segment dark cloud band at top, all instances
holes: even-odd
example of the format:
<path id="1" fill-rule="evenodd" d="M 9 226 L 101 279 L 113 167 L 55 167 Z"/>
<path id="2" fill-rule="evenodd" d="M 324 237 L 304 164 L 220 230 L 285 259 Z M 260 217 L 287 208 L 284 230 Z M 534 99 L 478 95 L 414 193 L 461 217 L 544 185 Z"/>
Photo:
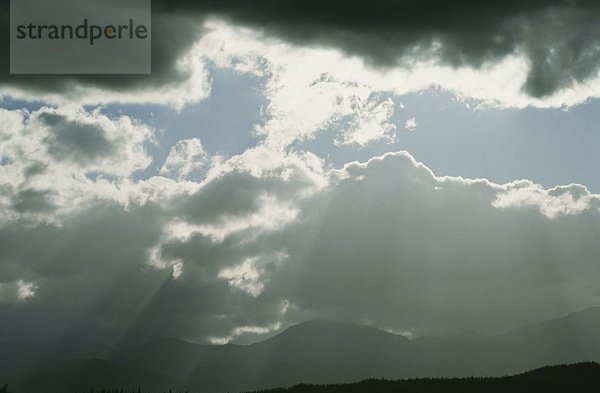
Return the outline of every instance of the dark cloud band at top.
<path id="1" fill-rule="evenodd" d="M 325 45 L 339 48 L 350 54 L 362 56 L 376 66 L 394 66 L 402 56 L 433 52 L 444 63 L 456 66 L 480 66 L 489 61 L 495 61 L 520 51 L 526 55 L 531 67 L 524 89 L 532 97 L 543 97 L 579 82 L 583 82 L 597 74 L 600 57 L 598 47 L 600 3 L 592 1 L 537 0 L 531 1 L 489 1 L 463 0 L 447 1 L 433 0 L 369 1 L 263 0 L 250 2 L 242 1 L 179 1 L 169 1 L 169 9 L 195 9 L 224 16 L 236 21 L 262 27 L 269 33 L 277 35 L 293 42 Z"/>
<path id="2" fill-rule="evenodd" d="M 583 0 L 482 1 L 470 0 L 423 0 L 377 1 L 257 0 L 253 1 L 233 0 L 155 0 L 153 4 L 153 76 L 128 75 L 110 76 L 8 76 L 8 35 L 2 37 L 1 48 L 4 53 L 0 61 L 0 83 L 10 86 L 23 86 L 44 91 L 67 91 L 74 83 L 105 87 L 114 90 L 127 90 L 142 86 L 160 86 L 182 77 L 175 68 L 177 58 L 188 49 L 200 32 L 198 28 L 206 16 L 215 16 L 263 30 L 268 35 L 279 37 L 291 43 L 339 48 L 350 55 L 358 55 L 377 67 L 391 67 L 408 58 L 431 56 L 447 65 L 479 67 L 512 54 L 523 54 L 529 62 L 530 68 L 523 90 L 532 97 L 542 98 L 597 76 L 600 63 L 600 5 L 597 1 Z M 7 2 L 1 24 L 8 26 Z"/>

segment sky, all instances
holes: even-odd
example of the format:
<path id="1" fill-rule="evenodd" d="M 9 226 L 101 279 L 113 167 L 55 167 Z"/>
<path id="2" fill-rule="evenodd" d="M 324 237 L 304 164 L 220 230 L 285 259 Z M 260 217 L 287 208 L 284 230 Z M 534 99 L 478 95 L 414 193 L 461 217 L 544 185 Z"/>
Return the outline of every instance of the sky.
<path id="1" fill-rule="evenodd" d="M 247 1 L 153 1 L 152 75 L 8 75 L 7 39 L 2 37 L 0 71 L 0 318 L 0 339 L 51 343 L 129 345 L 161 337 L 175 337 L 199 343 L 255 342 L 298 322 L 319 318 L 371 325 L 410 336 L 451 335 L 467 331 L 492 334 L 599 305 L 600 207 L 600 75 L 599 6 L 594 1 L 508 1 L 484 5 L 478 1 L 356 1 L 258 0 L 249 6 Z"/>

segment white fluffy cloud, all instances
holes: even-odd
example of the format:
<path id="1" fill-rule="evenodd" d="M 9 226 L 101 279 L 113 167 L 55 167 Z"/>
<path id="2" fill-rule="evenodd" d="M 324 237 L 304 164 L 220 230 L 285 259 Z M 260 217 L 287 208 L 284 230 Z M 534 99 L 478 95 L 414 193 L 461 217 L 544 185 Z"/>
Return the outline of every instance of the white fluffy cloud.
<path id="1" fill-rule="evenodd" d="M 568 215 L 579 214 L 587 210 L 600 207 L 600 198 L 596 195 L 590 194 L 586 187 L 577 184 L 573 184 L 566 186 L 558 186 L 548 190 L 544 189 L 540 186 L 528 181 L 520 181 L 512 183 L 504 192 L 498 194 L 492 206 L 500 208 L 519 207 L 534 207 L 539 209 L 541 213 L 550 218 L 554 218 L 563 215 Z"/>
<path id="2" fill-rule="evenodd" d="M 408 119 L 405 123 L 405 129 L 407 129 L 409 131 L 413 131 L 417 128 L 418 124 L 415 117 L 412 118 Z"/>
<path id="3" fill-rule="evenodd" d="M 62 215 L 83 208 L 96 198 L 114 200 L 120 200 L 124 195 L 119 189 L 119 184 L 126 184 L 136 171 L 146 168 L 152 162 L 146 151 L 146 144 L 152 142 L 153 130 L 126 116 L 111 119 L 97 110 L 91 112 L 76 108 L 67 107 L 60 109 L 42 108 L 34 112 L 0 110 L 1 123 L 0 136 L 2 143 L 0 151 L 0 177 L 1 221 L 21 218 L 51 221 Z"/>
<path id="4" fill-rule="evenodd" d="M 247 258 L 241 263 L 232 267 L 226 267 L 219 272 L 217 278 L 225 279 L 230 286 L 237 288 L 255 297 L 259 296 L 262 292 L 267 281 L 269 280 L 263 277 L 268 273 L 268 269 L 272 269 L 282 262 L 288 257 L 285 253 L 280 252 L 269 255 L 261 255 Z"/>
<path id="5" fill-rule="evenodd" d="M 196 138 L 189 139 L 178 141 L 171 149 L 163 165 L 160 170 L 160 174 L 169 176 L 173 176 L 178 179 L 184 179 L 192 172 L 203 167 L 206 163 L 208 156 L 202 145 L 200 140 Z"/>
<path id="6" fill-rule="evenodd" d="M 0 282 L 0 303 L 4 301 L 12 301 L 23 302 L 34 297 L 36 293 L 37 287 L 34 282 L 27 282 L 23 280 L 17 280 L 13 282 L 6 282 L 4 283 Z"/>

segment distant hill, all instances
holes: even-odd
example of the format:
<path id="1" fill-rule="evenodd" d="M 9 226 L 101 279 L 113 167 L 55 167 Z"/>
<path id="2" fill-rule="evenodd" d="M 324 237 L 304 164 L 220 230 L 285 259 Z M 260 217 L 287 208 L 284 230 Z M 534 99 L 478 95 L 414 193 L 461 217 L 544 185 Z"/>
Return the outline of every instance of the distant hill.
<path id="1" fill-rule="evenodd" d="M 40 392 L 55 393 L 79 392 L 86 393 L 91 389 L 110 388 L 122 388 L 126 390 L 132 390 L 139 387 L 144 391 L 167 391 L 178 384 L 176 378 L 166 376 L 151 370 L 146 370 L 123 366 L 118 366 L 104 360 L 94 359 L 87 360 L 73 360 L 51 369 L 25 378 L 15 387 L 15 393 L 36 393 Z"/>
<path id="2" fill-rule="evenodd" d="M 175 339 L 156 340 L 134 347 L 109 351 L 105 348 L 92 353 L 111 353 L 100 360 L 73 360 L 73 363 L 47 364 L 45 371 L 32 373 L 21 379 L 19 385 L 32 387 L 32 381 L 47 381 L 36 385 L 36 393 L 53 393 L 52 389 L 64 386 L 60 393 L 77 393 L 71 387 L 82 386 L 113 387 L 124 381 L 129 386 L 167 386 L 174 389 L 206 393 L 223 393 L 291 386 L 300 383 L 327 384 L 358 381 L 370 378 L 402 379 L 424 377 L 454 377 L 510 375 L 548 365 L 600 361 L 600 308 L 592 308 L 557 319 L 519 328 L 503 335 L 489 336 L 468 333 L 448 338 L 425 337 L 412 340 L 374 328 L 319 320 L 302 323 L 264 341 L 249 345 L 226 345 L 220 346 L 198 345 Z"/>
<path id="3" fill-rule="evenodd" d="M 410 341 L 414 346 L 415 352 L 413 357 L 416 376 L 498 376 L 516 373 L 546 365 L 574 363 L 588 361 L 600 361 L 600 308 L 595 307 L 560 318 L 517 328 L 503 335 L 493 336 L 485 336 L 474 334 L 465 334 L 445 339 L 421 338 Z"/>
<path id="4" fill-rule="evenodd" d="M 596 392 L 600 384 L 600 365 L 596 363 L 580 363 L 572 365 L 562 365 L 542 368 L 518 375 L 505 377 L 481 378 L 418 379 L 394 381 L 372 379 L 349 384 L 325 385 L 316 385 L 300 384 L 287 389 L 281 388 L 261 391 L 256 393 L 396 393 L 438 393 L 442 392 L 479 393 L 510 393 L 589 392 Z"/>

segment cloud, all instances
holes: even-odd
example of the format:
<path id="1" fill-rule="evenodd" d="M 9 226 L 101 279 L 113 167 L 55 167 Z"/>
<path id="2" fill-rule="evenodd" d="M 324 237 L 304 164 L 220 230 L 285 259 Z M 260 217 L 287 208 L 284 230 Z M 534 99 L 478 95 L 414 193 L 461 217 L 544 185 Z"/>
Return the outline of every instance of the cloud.
<path id="1" fill-rule="evenodd" d="M 599 296 L 594 278 L 600 273 L 597 266 L 600 198 L 575 185 L 546 190 L 525 180 L 501 185 L 484 180 L 437 176 L 405 152 L 388 154 L 326 173 L 308 154 L 267 152 L 263 146 L 211 167 L 208 177 L 194 187 L 176 187 L 176 181 L 145 183 L 146 192 L 156 186 L 157 193 L 150 199 L 132 199 L 126 207 L 108 199 L 96 199 L 91 206 L 61 220 L 61 226 L 43 225 L 26 226 L 13 220 L 0 226 L 0 236 L 6 245 L 0 252 L 0 274 L 10 284 L 3 284 L 0 317 L 13 321 L 12 326 L 29 326 L 22 331 L 4 326 L 0 331 L 5 338 L 34 333 L 42 318 L 46 327 L 57 325 L 53 339 L 140 342 L 154 337 L 173 336 L 208 342 L 255 339 L 275 326 L 285 326 L 308 318 L 324 317 L 371 324 L 417 335 L 456 333 L 466 329 L 492 333 L 596 304 Z M 25 243 L 31 250 L 24 259 L 22 252 Z M 281 212 L 287 208 L 295 213 L 287 216 Z M 169 187 L 170 193 L 157 191 Z M 264 154 L 271 159 L 256 159 Z"/>
<path id="2" fill-rule="evenodd" d="M 351 121 L 347 130 L 344 131 L 339 139 L 335 141 L 335 145 L 340 145 L 355 144 L 359 146 L 364 146 L 375 141 L 382 140 L 393 143 L 395 136 L 394 132 L 396 128 L 395 124 L 391 123 L 390 119 L 394 113 L 395 107 L 394 101 L 389 98 L 380 102 L 371 99 L 365 103 L 361 102 L 356 103 L 360 110 L 356 112 L 356 116 Z M 362 108 L 363 104 L 367 108 Z"/>
<path id="3" fill-rule="evenodd" d="M 287 254 L 279 252 L 272 255 L 262 255 L 246 258 L 242 263 L 232 267 L 227 267 L 223 269 L 218 273 L 217 278 L 225 279 L 230 286 L 241 290 L 255 297 L 259 296 L 262 292 L 266 282 L 263 277 L 268 269 L 273 267 L 268 265 L 279 263 L 287 258 Z"/>
<path id="4" fill-rule="evenodd" d="M 11 284 L 12 297 L 0 300 L 0 313 L 3 319 L 12 323 L 0 326 L 2 336 L 8 338 L 27 338 L 42 344 L 62 343 L 67 348 L 81 342 L 116 342 L 125 325 L 131 321 L 148 300 L 147 293 L 167 279 L 162 271 L 148 269 L 145 259 L 145 250 L 158 240 L 161 216 L 157 214 L 156 207 L 150 206 L 124 211 L 123 207 L 109 202 L 98 202 L 91 208 L 63 219 L 60 226 L 43 224 L 34 226 L 14 221 L 1 224 L 0 231 L 3 245 L 0 254 L 0 277 Z"/>
<path id="5" fill-rule="evenodd" d="M 43 165 L 51 163 L 55 166 L 74 166 L 87 172 L 100 172 L 107 175 L 126 176 L 149 165 L 150 159 L 144 149 L 144 143 L 151 141 L 153 131 L 135 120 L 126 116 L 112 119 L 103 114 L 100 110 L 88 111 L 82 109 L 65 107 L 60 109 L 42 108 L 32 113 L 3 110 L 2 116 L 11 119 L 1 132 L 5 141 L 3 155 L 14 164 L 26 161 L 38 164 L 37 171 L 43 171 Z M 113 165 L 116 160 L 119 164 Z"/>
<path id="6" fill-rule="evenodd" d="M 22 280 L 18 280 L 14 282 L 4 283 L 0 282 L 0 304 L 4 301 L 11 301 L 23 302 L 34 297 L 36 293 L 37 287 L 34 282 L 27 282 Z"/>
<path id="7" fill-rule="evenodd" d="M 558 216 L 565 215 L 579 214 L 598 205 L 599 200 L 597 196 L 590 194 L 586 187 L 577 184 L 573 184 L 566 186 L 558 186 L 546 191 L 540 186 L 528 181 L 520 181 L 512 184 L 511 187 L 504 192 L 498 194 L 492 206 L 500 208 L 515 207 L 534 207 L 539 209 L 541 213 L 550 218 L 554 218 Z"/>
<path id="8" fill-rule="evenodd" d="M 415 117 L 408 119 L 405 123 L 405 129 L 409 131 L 413 131 L 417 128 L 418 124 Z"/>
<path id="9" fill-rule="evenodd" d="M 3 337 L 39 337 L 48 343 L 62 343 L 67 346 L 83 342 L 137 342 L 166 335 L 205 340 L 208 335 L 222 336 L 234 329 L 244 332 L 239 326 L 262 326 L 281 313 L 280 299 L 267 299 L 258 306 L 249 303 L 260 297 L 259 287 L 269 281 L 269 271 L 285 257 L 279 250 L 265 253 L 255 250 L 249 258 L 234 247 L 231 239 L 242 232 L 249 243 L 248 231 L 258 235 L 275 231 L 295 220 L 296 204 L 324 187 L 321 161 L 309 154 L 287 154 L 258 147 L 211 168 L 208 177 L 199 183 L 155 177 L 137 182 L 116 178 L 112 194 L 99 193 L 95 184 L 87 184 L 89 191 L 97 191 L 84 201 L 56 197 L 56 209 L 72 208 L 57 221 L 24 220 L 22 216 L 1 222 L 0 276 L 5 280 L 22 280 L 21 297 L 28 299 L 27 303 L 18 303 L 16 286 L 10 284 L 8 297 L 2 295 L 1 318 L 13 322 L 0 328 Z M 34 120 L 21 119 L 22 132 L 49 135 L 53 131 L 30 126 Z M 235 267 L 245 260 L 253 260 L 251 268 L 257 274 L 249 277 Z M 192 256 L 187 241 L 204 248 Z M 65 165 L 45 155 L 49 166 Z M 36 326 L 47 326 L 51 331 L 43 335 Z M 171 322 L 164 324 L 165 311 L 173 316 Z M 240 210 L 236 201 L 251 200 Z M 55 192 L 63 194 L 68 192 L 62 184 Z M 26 247 L 32 250 L 25 258 L 21 251 Z M 228 194 L 239 195 L 232 200 L 222 197 Z M 77 160 L 73 166 L 86 166 L 85 162 Z M 178 221 L 187 220 L 188 225 L 178 225 Z M 89 120 L 90 113 L 82 113 L 83 118 Z M 13 207 L 2 203 L 3 211 Z M 37 119 L 40 114 L 33 114 L 29 119 Z M 32 187 L 31 179 L 23 183 Z"/>
<path id="10" fill-rule="evenodd" d="M 169 2 L 171 9 L 182 12 L 194 11 L 220 16 L 238 23 L 258 27 L 269 35 L 279 37 L 289 42 L 303 45 L 339 48 L 349 55 L 359 55 L 376 67 L 390 67 L 428 58 L 453 67 L 484 67 L 517 53 L 523 54 L 529 64 L 527 77 L 522 87 L 532 97 L 545 97 L 597 76 L 600 58 L 598 47 L 597 4 L 586 0 L 564 1 L 560 0 L 523 2 L 507 1 L 493 5 L 474 0 L 451 3 L 436 0 L 418 1 L 330 1 L 325 4 L 321 2 L 293 0 L 288 1 L 260 0 L 249 5 L 246 1 L 183 1 Z"/>
<path id="11" fill-rule="evenodd" d="M 231 268 L 226 268 L 228 283 L 255 298 L 257 305 L 270 298 L 289 302 L 290 306 L 284 318 L 272 321 L 293 321 L 317 317 L 338 318 L 355 322 L 368 321 L 378 326 L 389 326 L 418 335 L 457 333 L 464 330 L 498 333 L 519 325 L 551 317 L 596 303 L 599 298 L 592 279 L 598 272 L 593 257 L 598 251 L 592 235 L 598 230 L 600 199 L 580 186 L 558 187 L 549 191 L 525 181 L 499 185 L 488 181 L 436 176 L 406 153 L 396 153 L 373 159 L 363 164 L 355 163 L 330 174 L 331 186 L 300 203 L 299 217 L 278 230 L 255 236 L 255 230 L 239 231 L 226 236 L 221 244 L 244 244 L 248 249 Z M 253 267 L 257 261 L 252 254 L 259 249 L 285 252 L 286 256 L 282 263 L 262 272 Z M 192 259 L 179 252 L 175 254 L 187 264 L 194 264 L 195 257 L 206 244 L 199 242 L 199 233 L 179 245 L 169 244 L 170 253 L 181 246 Z M 500 205 L 497 201 L 524 188 L 550 197 L 514 200 L 509 204 Z M 260 278 L 267 272 L 268 281 Z"/>
<path id="12" fill-rule="evenodd" d="M 33 212 L 38 212 L 53 211 L 56 207 L 49 201 L 49 197 L 52 191 L 47 190 L 41 191 L 33 189 L 24 189 L 17 192 L 12 198 L 12 207 L 16 212 L 22 213 L 30 211 Z"/>
<path id="13" fill-rule="evenodd" d="M 17 288 L 17 296 L 19 300 L 23 301 L 34 297 L 35 296 L 35 292 L 37 289 L 36 285 L 32 282 L 25 282 L 22 280 L 20 280 L 16 282 Z"/>
<path id="14" fill-rule="evenodd" d="M 303 224 L 290 227 L 276 238 L 277 247 L 284 245 L 291 261 L 270 277 L 273 288 L 266 287 L 264 292 L 283 293 L 291 304 L 313 316 L 332 316 L 357 322 L 364 321 L 418 334 L 445 334 L 471 330 L 487 333 L 498 333 L 519 325 L 595 304 L 598 294 L 590 277 L 598 274 L 593 257 L 599 251 L 592 239 L 599 227 L 600 199 L 580 186 L 558 187 L 550 191 L 528 183 L 529 192 L 536 190 L 542 197 L 535 199 L 512 199 L 510 203 L 500 205 L 498 201 L 515 192 L 521 192 L 523 184 L 519 182 L 499 185 L 488 181 L 436 176 L 406 153 L 395 153 L 372 159 L 364 164 L 354 163 L 335 174 L 341 179 L 325 193 L 319 195 L 302 210 Z"/>
<path id="15" fill-rule="evenodd" d="M 492 5 L 473 0 L 463 1 L 458 4 L 434 0 L 420 1 L 337 1 L 321 2 L 293 0 L 285 1 L 261 0 L 250 3 L 243 1 L 181 1 L 153 3 L 152 75 L 9 75 L 8 34 L 0 42 L 4 54 L 0 60 L 0 91 L 3 95 L 58 104 L 69 102 L 88 104 L 117 102 L 132 103 L 157 103 L 180 108 L 185 104 L 202 100 L 210 94 L 210 81 L 206 65 L 212 61 L 196 45 L 213 31 L 215 19 L 231 25 L 250 27 L 261 41 L 284 42 L 302 53 L 305 49 L 341 51 L 345 60 L 354 59 L 373 72 L 397 77 L 383 81 L 388 90 L 405 90 L 411 85 L 418 89 L 437 84 L 471 98 L 495 100 L 513 106 L 549 106 L 574 105 L 598 94 L 600 54 L 596 18 L 599 9 L 596 3 L 584 0 L 565 1 L 561 0 L 520 2 L 510 1 Z M 312 61 L 325 68 L 340 61 L 320 57 Z M 276 51 L 264 47 L 263 55 L 268 56 Z M 9 18 L 5 17 L 0 21 L 6 29 Z M 219 46 L 232 45 L 225 39 Z M 3 15 L 9 15 L 6 2 Z M 241 71 L 245 64 L 238 64 L 237 69 Z M 481 76 L 474 80 L 472 74 Z"/>
<path id="16" fill-rule="evenodd" d="M 327 186 L 298 200 L 299 193 L 292 194 L 298 214 L 272 231 L 265 221 L 257 227 L 239 227 L 217 239 L 197 228 L 181 238 L 165 242 L 159 246 L 165 256 L 181 262 L 187 269 L 180 279 L 192 280 L 187 271 L 203 271 L 203 284 L 225 282 L 232 291 L 228 296 L 243 303 L 248 310 L 272 310 L 256 319 L 246 317 L 231 326 L 223 320 L 207 334 L 211 340 L 237 337 L 234 326 L 268 326 L 275 323 L 286 324 L 317 317 L 335 318 L 355 322 L 368 322 L 417 335 L 458 333 L 464 330 L 498 333 L 519 325 L 548 318 L 595 304 L 599 296 L 592 278 L 599 273 L 593 257 L 599 251 L 593 239 L 599 228 L 600 198 L 580 186 L 557 187 L 548 191 L 525 180 L 501 185 L 482 179 L 465 179 L 457 177 L 438 177 L 406 152 L 388 154 L 362 163 L 353 163 L 327 174 Z M 540 198 L 518 198 L 504 199 L 523 190 Z M 258 178 L 252 178 L 259 188 L 272 189 L 277 183 L 264 183 Z M 178 219 L 196 223 L 194 216 L 185 214 Z M 280 193 L 290 186 L 283 183 L 276 186 Z M 213 205 L 210 211 L 232 213 Z M 225 176 L 210 180 L 217 183 L 229 179 Z M 204 187 L 197 193 L 212 192 L 212 187 Z M 285 313 L 274 305 L 286 303 Z M 231 182 L 232 191 L 242 182 Z M 302 189 L 302 183 L 293 182 L 292 186 Z M 249 205 L 248 209 L 262 209 L 257 205 Z M 281 255 L 274 264 L 272 255 Z M 219 220 L 217 215 L 203 219 Z M 236 313 L 227 318 L 238 319 Z M 252 192 L 244 197 L 252 199 Z"/>
<path id="17" fill-rule="evenodd" d="M 179 179 L 185 178 L 194 171 L 201 168 L 205 165 L 208 156 L 202 145 L 200 140 L 196 138 L 189 139 L 178 141 L 171 149 L 164 163 L 159 172 L 162 175 L 173 176 Z"/>
<path id="18" fill-rule="evenodd" d="M 154 130 L 126 116 L 109 118 L 99 110 L 89 111 L 79 108 L 68 107 L 57 109 L 43 107 L 31 113 L 23 110 L 10 111 L 2 109 L 0 115 L 2 120 L 0 158 L 0 223 L 16 219 L 54 221 L 65 215 L 83 208 L 96 198 L 118 200 L 123 194 L 117 189 L 130 183 L 134 173 L 147 167 L 152 162 L 146 151 L 146 145 L 152 143 Z M 128 198 L 119 201 L 126 204 Z"/>
<path id="19" fill-rule="evenodd" d="M 151 53 L 152 71 L 151 75 L 107 75 L 93 74 L 71 75 L 10 75 L 10 34 L 4 34 L 0 40 L 0 95 L 32 101 L 37 101 L 57 105 L 71 104 L 90 105 L 113 103 L 136 103 L 140 104 L 153 103 L 171 106 L 178 109 L 188 103 L 201 101 L 210 94 L 210 82 L 201 59 L 194 51 L 194 44 L 202 34 L 202 16 L 166 11 L 164 5 L 157 3 L 152 6 L 152 42 Z M 0 28 L 9 32 L 9 2 L 3 2 L 1 6 Z"/>
<path id="20" fill-rule="evenodd" d="M 479 68 L 467 67 L 454 67 L 426 60 L 417 60 L 411 65 L 401 65 L 391 68 L 372 68 L 359 58 L 352 58 L 332 49 L 307 47 L 299 48 L 273 38 L 266 37 L 255 29 L 234 27 L 221 21 L 210 20 L 205 24 L 206 32 L 196 46 L 204 58 L 215 67 L 260 77 L 264 84 L 262 91 L 267 103 L 261 111 L 262 118 L 255 126 L 255 133 L 269 146 L 275 149 L 286 149 L 326 135 L 336 145 L 350 144 L 359 148 L 377 142 L 390 142 L 395 140 L 397 130 L 392 116 L 399 110 L 404 110 L 401 105 L 396 105 L 402 95 L 434 87 L 449 90 L 472 108 L 491 106 L 503 108 L 512 107 L 521 108 L 529 106 L 548 107 L 573 106 L 599 94 L 600 78 L 559 92 L 549 97 L 536 98 L 522 92 L 522 84 L 527 80 L 528 60 L 519 54 L 512 54 L 494 63 Z"/>
<path id="21" fill-rule="evenodd" d="M 181 140 L 173 146 L 160 175 L 136 181 L 134 174 L 151 164 L 145 146 L 153 141 L 154 129 L 127 116 L 111 117 L 99 110 L 44 107 L 34 112 L 1 110 L 0 149 L 0 319 L 13 321 L 10 326 L 0 326 L 2 338 L 40 337 L 53 342 L 129 344 L 169 335 L 203 342 L 246 341 L 304 319 L 322 317 L 361 322 L 417 335 L 458 333 L 464 329 L 492 333 L 597 304 L 600 294 L 596 286 L 600 198 L 578 184 L 547 189 L 525 180 L 499 185 L 483 179 L 437 176 L 406 152 L 390 153 L 363 163 L 352 162 L 340 169 L 327 169 L 323 160 L 294 146 L 295 142 L 312 136 L 330 113 L 286 135 L 273 126 L 265 135 L 264 142 L 228 159 L 207 156 L 199 139 Z M 365 133 L 344 129 L 335 136 L 354 138 L 351 143 L 365 144 L 374 137 L 390 137 L 385 127 L 393 102 L 349 80 L 321 78 L 308 67 L 301 72 L 297 86 L 313 91 L 312 82 L 343 86 L 323 101 L 336 104 L 350 98 L 340 111 L 365 128 Z M 272 72 L 273 101 L 299 69 L 289 72 L 289 61 L 266 65 Z M 285 121 L 291 107 L 266 119 Z M 275 52 L 291 55 L 287 46 L 275 47 Z M 248 56 L 241 64 L 251 65 L 258 57 Z M 203 176 L 189 176 L 202 165 Z M 214 59 L 231 60 L 229 53 Z"/>
<path id="22" fill-rule="evenodd" d="M 39 115 L 39 119 L 46 125 L 50 127 L 50 134 L 45 141 L 47 145 L 48 153 L 55 159 L 60 160 L 66 158 L 74 161 L 80 164 L 84 164 L 95 161 L 103 156 L 112 155 L 116 149 L 116 144 L 112 144 L 107 138 L 103 129 L 97 125 L 91 124 L 84 124 L 68 121 L 65 116 L 49 112 L 44 112 Z"/>

